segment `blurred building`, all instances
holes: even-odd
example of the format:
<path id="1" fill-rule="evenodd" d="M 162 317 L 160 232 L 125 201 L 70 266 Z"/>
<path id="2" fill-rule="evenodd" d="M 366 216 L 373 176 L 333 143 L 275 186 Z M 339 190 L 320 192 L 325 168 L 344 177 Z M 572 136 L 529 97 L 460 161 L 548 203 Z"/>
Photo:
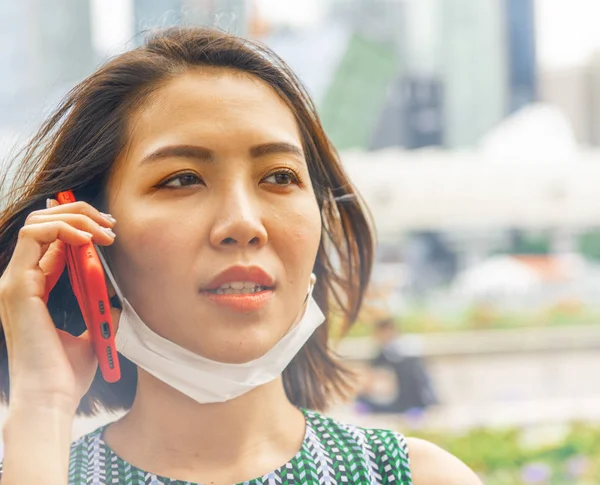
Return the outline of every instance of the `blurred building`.
<path id="1" fill-rule="evenodd" d="M 543 101 L 553 104 L 565 114 L 573 129 L 578 143 L 591 146 L 600 146 L 600 51 L 587 60 L 584 64 L 561 68 L 543 69 L 540 73 L 540 96 Z"/>
<path id="2" fill-rule="evenodd" d="M 360 148 L 377 149 L 392 146 L 402 146 L 410 149 L 431 146 L 454 148 L 473 146 L 488 132 L 509 114 L 537 100 L 536 54 L 533 0 L 420 0 L 384 1 L 345 0 L 332 2 L 330 22 L 344 22 L 353 33 L 321 109 L 325 126 L 338 148 Z"/>
<path id="3" fill-rule="evenodd" d="M 533 0 L 439 0 L 437 11 L 440 16 L 442 42 L 440 43 L 441 55 L 441 68 L 445 90 L 445 145 L 450 148 L 476 145 L 482 136 L 509 114 L 536 100 L 536 69 L 534 15 Z"/>
<path id="4" fill-rule="evenodd" d="M 271 34 L 266 40 L 299 74 L 317 100 L 325 128 L 339 149 L 354 148 L 376 149 L 393 146 L 403 146 L 410 149 L 431 146 L 457 148 L 476 145 L 485 134 L 508 114 L 525 106 L 537 97 L 535 57 L 533 0 L 325 0 L 330 9 L 326 21 L 301 33 L 289 29 L 258 29 Z M 5 46 L 0 53 L 0 65 L 8 67 L 0 84 L 0 124 L 16 117 L 27 118 L 28 104 L 35 110 L 50 99 L 50 105 L 70 86 L 93 70 L 98 60 L 92 48 L 89 1 L 61 0 L 48 4 L 36 0 L 27 0 L 20 2 L 4 2 L 0 7 L 0 38 Z M 209 25 L 242 35 L 256 34 L 255 3 L 251 0 L 130 0 L 133 17 L 131 23 L 137 44 L 142 43 L 141 31 L 175 25 Z M 600 140 L 600 116 L 594 107 L 600 104 L 591 84 L 600 76 L 600 68 L 589 67 L 582 77 L 543 73 L 545 85 L 540 87 L 542 98 L 566 106 L 564 110 L 574 122 L 579 141 Z M 564 86 L 577 86 L 576 92 L 565 92 Z"/>
<path id="5" fill-rule="evenodd" d="M 578 142 L 582 144 L 589 144 L 591 137 L 590 102 L 589 70 L 588 66 L 575 66 L 567 68 L 540 70 L 540 96 L 543 101 L 556 106 L 566 115 L 572 127 Z"/>
<path id="6" fill-rule="evenodd" d="M 18 2 L 0 2 L 0 65 L 3 69 L 0 84 L 0 126 L 17 127 L 25 123 L 30 123 L 40 116 L 40 107 L 46 104 L 53 104 L 75 83 L 87 75 L 95 67 L 96 59 L 91 40 L 91 16 L 89 3 L 76 0 L 58 0 L 51 2 L 44 2 L 37 0 L 22 0 Z"/>
<path id="7" fill-rule="evenodd" d="M 444 120 L 445 132 L 445 145 L 452 148 L 473 145 L 504 116 L 506 103 L 506 86 L 507 72 L 503 31 L 501 21 L 503 15 L 501 0 L 441 0 L 436 10 L 440 20 L 440 68 L 445 90 Z"/>
<path id="8" fill-rule="evenodd" d="M 377 124 L 373 131 L 369 148 L 375 150 L 388 147 L 402 146 L 408 149 L 415 149 L 431 146 L 440 146 L 444 144 L 444 87 L 440 76 L 432 75 L 413 75 L 400 72 L 388 88 L 388 94 Z"/>
<path id="9" fill-rule="evenodd" d="M 370 148 L 384 144 L 398 145 L 403 143 L 402 135 L 404 128 L 401 116 L 402 102 L 402 81 L 398 73 L 403 72 L 405 39 L 403 32 L 407 18 L 406 2 L 381 0 L 332 0 L 327 25 L 342 25 L 348 32 L 346 47 L 341 53 L 319 108 L 325 129 L 337 147 L 341 149 L 355 147 Z M 318 55 L 315 51 L 312 56 Z"/>
<path id="10" fill-rule="evenodd" d="M 537 100 L 537 63 L 535 33 L 535 16 L 533 0 L 505 0 L 506 16 L 506 32 L 508 44 L 508 77 L 509 89 L 508 112 L 512 113 Z"/>

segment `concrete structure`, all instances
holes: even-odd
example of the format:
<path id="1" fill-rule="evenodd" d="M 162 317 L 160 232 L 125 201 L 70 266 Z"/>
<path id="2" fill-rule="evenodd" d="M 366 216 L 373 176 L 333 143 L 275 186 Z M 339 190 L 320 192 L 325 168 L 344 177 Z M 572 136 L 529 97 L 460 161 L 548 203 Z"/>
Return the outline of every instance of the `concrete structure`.
<path id="1" fill-rule="evenodd" d="M 600 225 L 600 205 L 598 201 L 598 186 L 600 182 L 600 167 L 596 152 L 580 152 L 566 158 L 562 156 L 553 158 L 547 154 L 535 158 L 532 154 L 525 156 L 496 157 L 485 156 L 478 152 L 461 152 L 384 150 L 379 152 L 344 152 L 342 157 L 345 167 L 373 214 L 381 239 L 396 239 L 411 230 L 490 230 L 515 227 L 534 229 L 555 228 L 580 228 Z"/>
<path id="2" fill-rule="evenodd" d="M 540 99 L 544 102 L 555 105 L 567 116 L 574 131 L 577 141 L 583 145 L 590 145 L 592 140 L 592 128 L 591 123 L 592 111 L 590 77 L 589 66 L 578 66 L 560 69 L 542 69 L 539 74 L 540 82 Z"/>

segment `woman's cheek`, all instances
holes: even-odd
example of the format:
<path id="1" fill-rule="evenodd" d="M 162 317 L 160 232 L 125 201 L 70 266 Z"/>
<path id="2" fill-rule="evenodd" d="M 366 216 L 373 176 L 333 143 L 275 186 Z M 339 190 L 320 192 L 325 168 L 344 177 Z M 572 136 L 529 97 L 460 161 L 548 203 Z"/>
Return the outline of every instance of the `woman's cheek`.
<path id="1" fill-rule="evenodd" d="M 315 256 L 321 237 L 322 223 L 320 211 L 315 201 L 311 206 L 307 207 L 307 211 L 300 214 L 301 219 L 297 225 L 298 237 L 302 238 L 308 246 L 314 246 L 314 250 Z"/>
<path id="2" fill-rule="evenodd" d="M 290 204 L 283 210 L 273 210 L 270 217 L 272 230 L 285 234 L 288 238 L 298 242 L 301 240 L 307 243 L 314 239 L 320 240 L 321 220 L 320 212 L 316 203 L 305 203 Z"/>
<path id="3" fill-rule="evenodd" d="M 278 224 L 278 236 L 277 238 L 283 254 L 287 254 L 285 265 L 294 264 L 298 269 L 302 268 L 302 272 L 312 270 L 317 253 L 321 237 L 321 221 L 319 213 L 301 212 L 297 211 L 287 215 L 282 218 L 281 224 Z"/>
<path id="4" fill-rule="evenodd" d="M 176 227 L 177 223 L 173 222 L 173 218 L 169 220 L 153 217 L 146 218 L 140 217 L 133 221 L 126 222 L 122 225 L 123 229 L 119 239 L 120 248 L 126 258 L 137 266 L 142 266 L 146 268 L 152 268 L 156 265 L 161 265 L 163 259 L 175 254 L 183 254 L 179 252 L 186 246 L 182 241 L 182 234 Z"/>

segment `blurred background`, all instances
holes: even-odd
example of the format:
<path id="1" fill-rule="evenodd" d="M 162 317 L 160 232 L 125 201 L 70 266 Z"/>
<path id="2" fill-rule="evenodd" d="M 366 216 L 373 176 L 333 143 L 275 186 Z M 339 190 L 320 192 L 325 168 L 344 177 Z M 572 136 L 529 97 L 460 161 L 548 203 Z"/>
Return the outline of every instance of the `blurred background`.
<path id="1" fill-rule="evenodd" d="M 336 417 L 367 426 L 382 426 L 432 440 L 458 455 L 491 484 L 600 484 L 600 194 L 600 39 L 599 0 L 56 0 L 0 1 L 0 161 L 12 157 L 61 98 L 73 86 L 111 56 L 142 43 L 144 30 L 175 25 L 209 25 L 260 40 L 270 46 L 295 70 L 315 100 L 326 130 L 339 150 L 344 165 L 372 211 L 380 238 L 369 302 L 352 333 L 339 344 L 339 351 L 357 370 L 361 383 L 357 400 L 331 409 Z M 75 435 L 93 429 L 98 420 L 78 422 Z"/>

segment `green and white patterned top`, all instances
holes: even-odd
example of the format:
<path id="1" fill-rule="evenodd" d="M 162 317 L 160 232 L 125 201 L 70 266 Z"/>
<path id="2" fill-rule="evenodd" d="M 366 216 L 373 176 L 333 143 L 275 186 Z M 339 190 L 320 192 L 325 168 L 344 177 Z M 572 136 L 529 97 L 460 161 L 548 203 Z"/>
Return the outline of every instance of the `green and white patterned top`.
<path id="1" fill-rule="evenodd" d="M 312 411 L 302 410 L 306 418 L 306 433 L 301 449 L 289 462 L 264 476 L 247 481 L 243 485 L 320 485 L 381 484 L 412 485 L 406 440 L 401 434 L 387 430 L 371 430 L 343 424 Z M 155 475 L 135 467 L 116 455 L 102 439 L 104 426 L 81 438 L 72 444 L 69 473 L 69 485 L 200 485 Z"/>

